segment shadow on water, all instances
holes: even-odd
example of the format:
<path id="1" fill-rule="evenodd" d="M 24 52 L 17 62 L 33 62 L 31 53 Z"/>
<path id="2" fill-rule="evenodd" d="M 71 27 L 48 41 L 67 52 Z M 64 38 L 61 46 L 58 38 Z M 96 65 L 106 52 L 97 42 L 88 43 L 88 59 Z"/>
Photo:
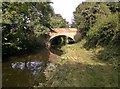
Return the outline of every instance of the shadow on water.
<path id="1" fill-rule="evenodd" d="M 57 55 L 60 56 L 65 53 L 64 52 L 64 51 L 59 48 L 50 48 L 50 50 L 52 53 Z"/>
<path id="2" fill-rule="evenodd" d="M 59 50 L 56 50 L 51 48 L 50 50 L 45 48 L 43 48 L 43 49 L 35 51 L 34 53 L 21 55 L 22 56 L 13 56 L 8 58 L 7 61 L 3 62 L 2 65 L 2 86 L 5 87 L 32 87 L 37 84 L 46 82 L 46 78 L 44 72 L 47 67 L 53 62 L 56 60 L 58 55 L 62 55 L 63 52 Z M 50 51 L 51 49 L 52 51 L 52 52 Z"/>

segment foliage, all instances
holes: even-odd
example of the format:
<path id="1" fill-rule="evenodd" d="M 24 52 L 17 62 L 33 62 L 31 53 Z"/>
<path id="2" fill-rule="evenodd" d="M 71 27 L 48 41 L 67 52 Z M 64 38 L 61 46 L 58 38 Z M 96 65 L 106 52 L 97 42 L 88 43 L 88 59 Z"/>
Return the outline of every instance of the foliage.
<path id="1" fill-rule="evenodd" d="M 118 65 L 116 65 L 117 63 L 115 62 L 116 64 L 109 64 L 109 62 L 104 62 L 100 60 L 98 60 L 98 57 L 97 57 L 95 52 L 92 52 L 95 50 L 87 50 L 83 48 L 83 46 L 86 40 L 84 39 L 79 42 L 75 44 L 63 46 L 62 48 L 66 53 L 58 57 L 58 58 L 55 63 L 51 63 L 50 68 L 49 66 L 45 72 L 44 71 L 47 81 L 44 85 L 45 85 L 45 87 L 80 87 L 98 87 L 102 86 L 107 87 L 116 86 L 117 88 L 118 84 Z M 110 52 L 105 53 L 107 54 L 111 53 L 112 55 L 112 51 L 110 48 L 111 52 Z M 118 53 L 114 53 L 114 55 L 118 55 L 120 54 Z M 42 85 L 40 83 L 38 87 Z M 105 55 L 104 57 L 106 57 Z"/>
<path id="2" fill-rule="evenodd" d="M 75 27 L 77 27 L 81 32 L 82 37 L 87 37 L 88 41 L 86 44 L 87 44 L 86 47 L 90 47 L 88 46 L 95 47 L 99 45 L 104 46 L 105 46 L 109 44 L 119 44 L 120 42 L 119 40 L 120 36 L 120 30 L 118 25 L 119 17 L 120 14 L 119 13 L 120 10 L 119 5 L 120 3 L 116 2 L 85 2 L 77 6 L 75 13 L 74 11 L 74 18 L 72 26 Z"/>
<path id="3" fill-rule="evenodd" d="M 118 14 L 114 14 L 116 15 L 110 15 L 106 17 L 106 16 L 103 17 L 98 20 L 94 26 L 90 28 L 89 32 L 87 33 L 88 39 L 88 43 L 93 44 L 97 46 L 98 45 L 108 45 L 109 43 L 113 41 L 117 33 L 119 32 L 118 27 Z"/>
<path id="4" fill-rule="evenodd" d="M 52 16 L 51 19 L 51 26 L 53 26 L 53 28 L 64 28 L 68 27 L 68 21 L 67 23 L 65 19 L 63 19 L 63 18 L 60 14 L 56 14 Z"/>
<path id="5" fill-rule="evenodd" d="M 46 34 L 54 28 L 66 27 L 68 26 L 66 21 L 62 17 L 62 16 L 58 14 L 58 15 L 54 13 L 54 11 L 49 2 L 3 2 L 2 5 L 2 21 L 3 19 L 2 26 L 2 32 L 3 32 L 2 36 L 3 44 L 2 42 L 3 50 L 3 55 L 12 54 L 17 53 L 15 52 L 25 51 L 29 50 L 29 51 L 33 49 L 39 45 L 38 39 L 45 34 Z"/>
<path id="6" fill-rule="evenodd" d="M 120 3 L 113 2 L 109 2 L 107 5 L 111 11 L 111 12 L 115 13 L 116 12 L 120 12 Z"/>
<path id="7" fill-rule="evenodd" d="M 41 2 L 36 2 L 38 3 L 32 2 L 3 2 L 2 5 L 2 21 L 3 19 L 2 26 L 2 36 L 3 44 L 2 42 L 3 50 L 3 55 L 6 54 L 12 54 L 20 51 L 27 50 L 32 50 L 32 48 L 34 49 L 38 43 L 36 41 L 38 36 L 45 33 L 50 31 L 50 25 L 49 27 L 50 19 L 50 18 L 53 14 L 53 10 L 49 3 Z"/>
<path id="8" fill-rule="evenodd" d="M 108 16 L 106 15 L 110 14 L 110 12 L 109 7 L 108 9 L 106 3 L 91 2 L 86 2 L 84 3 L 83 3 L 79 5 L 78 6 L 76 9 L 75 13 L 74 11 L 73 27 L 77 27 L 81 32 L 81 34 L 83 37 L 87 35 L 85 34 L 89 31 L 90 27 L 91 27 L 97 22 L 99 17 L 104 16 Z"/>

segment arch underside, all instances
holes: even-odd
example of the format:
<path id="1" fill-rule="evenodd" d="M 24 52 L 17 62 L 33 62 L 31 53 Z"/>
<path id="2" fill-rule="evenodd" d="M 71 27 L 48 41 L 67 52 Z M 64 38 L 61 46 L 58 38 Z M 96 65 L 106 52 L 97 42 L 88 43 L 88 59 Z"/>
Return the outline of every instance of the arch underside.
<path id="1" fill-rule="evenodd" d="M 70 43 L 74 43 L 75 41 L 72 37 L 65 35 L 57 35 L 55 36 L 54 36 L 50 38 L 50 42 L 51 44 L 55 44 L 60 38 L 61 37 L 66 38 L 67 36 L 68 41 L 68 45 Z"/>
<path id="2" fill-rule="evenodd" d="M 71 39 L 75 42 L 75 41 L 74 37 L 72 37 L 68 35 L 57 35 L 50 37 L 50 42 L 53 38 L 54 39 L 57 37 L 64 37 L 65 36 Z"/>

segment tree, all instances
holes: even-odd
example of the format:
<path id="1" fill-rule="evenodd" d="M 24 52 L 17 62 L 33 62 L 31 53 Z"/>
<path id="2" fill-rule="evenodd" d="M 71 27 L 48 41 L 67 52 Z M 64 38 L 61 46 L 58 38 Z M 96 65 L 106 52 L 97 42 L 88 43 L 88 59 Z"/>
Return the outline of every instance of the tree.
<path id="1" fill-rule="evenodd" d="M 68 22 L 64 19 L 63 18 L 60 14 L 54 14 L 51 18 L 51 26 L 54 28 L 64 28 L 68 27 Z"/>
<path id="2" fill-rule="evenodd" d="M 115 41 L 116 36 L 119 32 L 118 25 L 118 14 L 113 14 L 106 17 L 107 16 L 105 16 L 99 19 L 94 26 L 90 28 L 89 32 L 87 33 L 88 39 L 89 44 L 92 44 L 98 46 L 99 45 L 103 46 L 108 45 L 111 41 L 112 43 L 114 39 Z"/>
<path id="3" fill-rule="evenodd" d="M 72 14 L 74 14 L 73 25 L 71 26 L 77 27 L 81 32 L 81 34 L 83 37 L 86 36 L 87 32 L 89 31 L 90 27 L 95 26 L 93 25 L 97 22 L 98 18 L 100 18 L 102 16 L 106 16 L 111 13 L 109 9 L 106 4 L 107 3 L 93 2 L 85 2 L 79 5 L 78 6 L 76 9 L 76 11 Z"/>
<path id="4" fill-rule="evenodd" d="M 74 18 L 72 26 L 77 27 L 81 32 L 82 36 L 87 38 L 87 43 L 85 44 L 89 44 L 89 46 L 95 47 L 99 45 L 104 46 L 111 44 L 118 45 L 120 42 L 119 40 L 120 36 L 119 22 L 120 13 L 119 2 L 92 2 L 92 3 L 90 2 L 86 2 L 81 4 L 76 8 L 76 11 L 74 13 Z"/>
<path id="5" fill-rule="evenodd" d="M 45 2 L 3 2 L 2 5 L 2 38 L 3 43 L 2 44 L 3 51 L 3 55 L 6 54 L 11 54 L 22 51 L 28 50 L 32 50 L 32 48 L 36 47 L 37 43 L 36 42 L 36 38 L 40 35 L 50 31 L 48 25 L 50 22 L 50 18 L 53 14 L 53 10 L 49 3 Z"/>

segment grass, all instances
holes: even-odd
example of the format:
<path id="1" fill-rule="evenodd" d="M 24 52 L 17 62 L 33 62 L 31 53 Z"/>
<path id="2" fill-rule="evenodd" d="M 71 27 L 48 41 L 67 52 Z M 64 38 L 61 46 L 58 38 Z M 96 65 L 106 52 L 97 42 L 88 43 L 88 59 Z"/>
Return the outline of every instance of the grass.
<path id="1" fill-rule="evenodd" d="M 100 47 L 99 47 L 95 49 L 87 50 L 82 46 L 84 45 L 86 41 L 84 40 L 82 40 L 82 41 L 75 44 L 69 45 L 67 45 L 61 48 L 65 51 L 65 54 L 61 55 L 56 62 L 52 64 L 51 69 L 50 68 L 45 71 L 45 76 L 46 74 L 47 81 L 45 85 L 45 86 L 54 87 L 118 87 L 118 72 L 114 65 L 118 65 L 116 64 L 111 64 L 108 62 L 103 61 L 95 55 L 104 50 L 104 48 Z"/>

